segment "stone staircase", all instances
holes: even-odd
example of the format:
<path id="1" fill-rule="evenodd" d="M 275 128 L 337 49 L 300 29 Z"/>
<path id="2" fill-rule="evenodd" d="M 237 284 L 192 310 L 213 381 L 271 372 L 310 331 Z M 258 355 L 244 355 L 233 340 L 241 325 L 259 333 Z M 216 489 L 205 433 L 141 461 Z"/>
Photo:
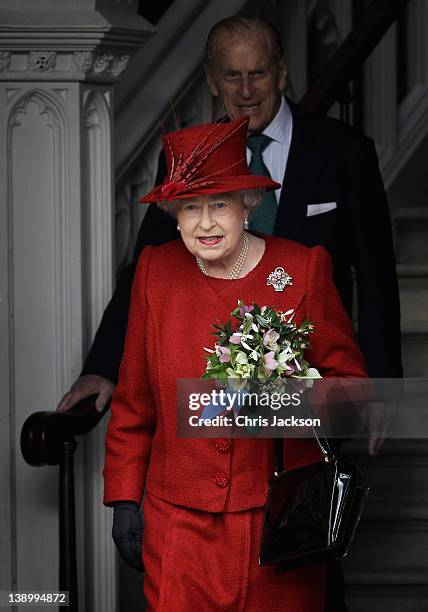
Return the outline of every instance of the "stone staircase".
<path id="1" fill-rule="evenodd" d="M 427 612 L 428 606 L 428 439 L 401 440 L 397 439 L 388 442 L 378 457 L 372 458 L 367 455 L 367 440 L 354 441 L 346 446 L 346 451 L 352 454 L 367 473 L 371 489 L 365 516 L 355 540 L 351 555 L 344 563 L 347 588 L 347 601 L 350 612 Z M 406 378 L 428 378 L 428 209 L 419 207 L 398 209 L 393 215 L 393 225 L 396 242 L 397 264 L 401 300 L 403 363 Z"/>

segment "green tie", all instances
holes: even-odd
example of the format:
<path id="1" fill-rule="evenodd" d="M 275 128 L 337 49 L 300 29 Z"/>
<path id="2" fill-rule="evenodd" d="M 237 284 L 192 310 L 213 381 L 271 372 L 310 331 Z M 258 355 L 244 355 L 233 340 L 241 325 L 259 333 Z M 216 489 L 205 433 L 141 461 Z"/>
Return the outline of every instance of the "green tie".
<path id="1" fill-rule="evenodd" d="M 277 203 L 274 191 L 269 191 L 264 194 L 261 203 L 252 216 L 250 220 L 250 229 L 264 233 L 269 235 L 273 235 L 277 211 Z M 270 172 L 264 162 L 262 154 L 264 150 L 273 139 L 263 134 L 253 134 L 248 137 L 247 142 L 247 146 L 251 151 L 252 154 L 249 167 L 253 175 L 263 175 L 271 178 Z"/>

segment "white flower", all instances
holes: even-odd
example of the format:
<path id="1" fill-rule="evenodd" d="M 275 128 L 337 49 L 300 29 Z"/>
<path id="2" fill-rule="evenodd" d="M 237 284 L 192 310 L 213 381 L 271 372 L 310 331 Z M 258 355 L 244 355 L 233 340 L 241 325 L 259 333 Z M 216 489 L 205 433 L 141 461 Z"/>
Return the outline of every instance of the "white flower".
<path id="1" fill-rule="evenodd" d="M 244 363 L 237 365 L 235 369 L 236 374 L 242 378 L 250 378 L 254 371 L 255 367 L 256 366 L 247 363 Z"/>
<path id="2" fill-rule="evenodd" d="M 294 361 L 297 369 L 300 371 L 302 370 L 302 369 L 297 359 L 294 356 Z"/>
<path id="3" fill-rule="evenodd" d="M 235 356 L 236 363 L 241 364 L 247 364 L 248 362 L 248 358 L 246 354 L 242 351 L 238 351 Z"/>
<path id="4" fill-rule="evenodd" d="M 289 346 L 285 348 L 285 349 L 278 354 L 277 358 L 278 362 L 281 367 L 286 367 L 287 362 L 294 358 L 294 354 Z"/>
<path id="5" fill-rule="evenodd" d="M 241 345 L 247 350 L 251 352 L 253 350 L 252 347 L 250 347 L 242 338 L 241 340 Z"/>
<path id="6" fill-rule="evenodd" d="M 307 371 L 307 373 L 306 377 L 309 378 L 322 378 L 322 377 L 317 369 L 312 367 L 309 367 Z"/>

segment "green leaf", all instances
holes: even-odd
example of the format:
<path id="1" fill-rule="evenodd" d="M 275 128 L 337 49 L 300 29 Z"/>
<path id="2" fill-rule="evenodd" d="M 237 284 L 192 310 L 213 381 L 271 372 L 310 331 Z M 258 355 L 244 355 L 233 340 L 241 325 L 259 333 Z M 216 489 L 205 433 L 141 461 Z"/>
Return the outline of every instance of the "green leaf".
<path id="1" fill-rule="evenodd" d="M 262 316 L 258 314 L 256 316 L 257 321 L 263 326 L 266 328 L 270 327 L 268 322 L 267 319 Z"/>

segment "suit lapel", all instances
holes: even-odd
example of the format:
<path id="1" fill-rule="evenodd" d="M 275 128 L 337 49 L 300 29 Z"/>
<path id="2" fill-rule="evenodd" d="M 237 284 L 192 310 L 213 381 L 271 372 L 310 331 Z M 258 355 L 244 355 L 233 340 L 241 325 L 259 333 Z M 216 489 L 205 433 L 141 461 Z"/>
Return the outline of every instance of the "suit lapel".
<path id="1" fill-rule="evenodd" d="M 307 211 L 307 204 L 310 199 L 317 179 L 327 161 L 320 150 L 322 143 L 314 126 L 313 115 L 304 111 L 287 99 L 293 118 L 293 128 L 290 148 L 278 210 L 274 234 L 280 236 L 294 240 L 298 240 L 299 230 L 306 217 Z"/>

